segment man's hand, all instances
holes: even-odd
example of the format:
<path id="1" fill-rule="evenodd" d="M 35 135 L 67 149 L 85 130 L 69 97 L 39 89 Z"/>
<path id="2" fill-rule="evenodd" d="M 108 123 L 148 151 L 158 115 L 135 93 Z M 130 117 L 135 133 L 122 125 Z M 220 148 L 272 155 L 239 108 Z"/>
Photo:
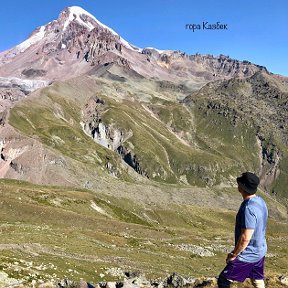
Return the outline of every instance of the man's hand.
<path id="1" fill-rule="evenodd" d="M 254 229 L 242 229 L 241 234 L 235 247 L 233 251 L 228 254 L 226 258 L 226 262 L 227 264 L 232 261 L 236 259 L 239 254 L 246 248 L 248 244 L 251 239 L 254 232 Z"/>
<path id="2" fill-rule="evenodd" d="M 238 257 L 232 253 L 234 252 L 231 252 L 227 254 L 226 261 L 227 265 L 230 261 L 236 260 L 235 259 Z"/>

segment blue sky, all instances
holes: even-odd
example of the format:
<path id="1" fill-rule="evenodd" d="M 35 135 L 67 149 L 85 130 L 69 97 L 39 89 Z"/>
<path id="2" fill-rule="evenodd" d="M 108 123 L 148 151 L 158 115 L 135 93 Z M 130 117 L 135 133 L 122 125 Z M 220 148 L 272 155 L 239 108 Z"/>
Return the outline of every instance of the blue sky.
<path id="1" fill-rule="evenodd" d="M 57 18 L 61 10 L 68 6 L 80 6 L 91 13 L 100 21 L 113 29 L 127 41 L 139 47 L 153 47 L 164 49 L 180 50 L 189 54 L 197 53 L 218 55 L 223 54 L 239 60 L 247 60 L 260 65 L 266 66 L 271 72 L 288 76 L 288 0 L 282 0 L 196 0 L 147 0 L 143 1 L 121 0 L 33 0 L 2 0 L 0 7 L 0 51 L 4 51 L 24 41 L 35 28 Z M 203 21 L 213 24 L 218 21 L 227 25 L 228 30 L 202 30 Z M 186 24 L 200 24 L 202 29 L 193 31 L 185 28 Z"/>

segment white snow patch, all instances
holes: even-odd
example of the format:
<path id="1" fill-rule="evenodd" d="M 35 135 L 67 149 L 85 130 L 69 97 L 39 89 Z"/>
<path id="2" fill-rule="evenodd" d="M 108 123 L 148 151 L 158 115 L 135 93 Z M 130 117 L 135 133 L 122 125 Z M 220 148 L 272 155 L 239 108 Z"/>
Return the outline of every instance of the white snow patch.
<path id="1" fill-rule="evenodd" d="M 161 54 L 165 52 L 165 50 L 161 50 L 153 47 L 147 47 L 144 49 L 149 49 L 157 51 L 160 55 Z M 142 50 L 143 50 L 143 49 L 142 48 Z"/>
<path id="2" fill-rule="evenodd" d="M 38 32 L 37 32 L 26 40 L 20 44 L 16 46 L 16 49 L 20 51 L 18 52 L 23 52 L 32 45 L 38 42 L 45 37 L 45 26 L 41 26 Z"/>
<path id="3" fill-rule="evenodd" d="M 136 52 L 142 53 L 143 49 L 144 48 L 140 48 L 131 44 L 130 45 L 133 49 L 134 51 L 138 51 Z"/>
<path id="4" fill-rule="evenodd" d="M 80 17 L 83 14 L 91 18 L 98 24 L 104 28 L 108 30 L 113 34 L 119 37 L 122 44 L 126 46 L 126 47 L 134 50 L 132 46 L 125 40 L 121 37 L 112 29 L 102 23 L 98 20 L 91 14 L 82 8 L 78 6 L 70 6 L 72 7 L 68 7 L 70 13 L 68 18 L 64 24 L 63 30 L 65 30 L 69 24 L 71 22 L 75 19 L 77 21 L 81 24 L 89 29 L 90 31 L 95 28 L 92 24 L 88 22 L 84 22 Z"/>
<path id="5" fill-rule="evenodd" d="M 48 22 L 47 26 L 48 25 L 58 21 L 55 20 L 53 20 L 49 22 Z"/>
<path id="6" fill-rule="evenodd" d="M 96 20 L 95 17 L 88 12 L 81 8 L 82 7 L 73 6 L 68 8 L 69 12 L 69 14 L 68 19 L 65 21 L 63 29 L 64 31 L 67 27 L 74 19 L 82 25 L 89 29 L 89 31 L 93 29 L 95 27 L 89 22 L 84 22 L 81 18 L 80 16 L 83 15 L 83 14 L 88 16 L 94 20 Z"/>

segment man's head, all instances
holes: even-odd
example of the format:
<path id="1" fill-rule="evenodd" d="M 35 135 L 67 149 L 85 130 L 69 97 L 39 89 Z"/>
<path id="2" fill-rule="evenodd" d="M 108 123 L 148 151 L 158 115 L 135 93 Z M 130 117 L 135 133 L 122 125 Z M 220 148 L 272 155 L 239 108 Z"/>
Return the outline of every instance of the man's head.
<path id="1" fill-rule="evenodd" d="M 255 194 L 260 181 L 259 180 L 258 176 L 251 172 L 245 172 L 239 177 L 237 177 L 238 189 L 240 188 L 243 191 L 250 195 L 251 195 Z M 239 191 L 241 192 L 240 189 Z"/>

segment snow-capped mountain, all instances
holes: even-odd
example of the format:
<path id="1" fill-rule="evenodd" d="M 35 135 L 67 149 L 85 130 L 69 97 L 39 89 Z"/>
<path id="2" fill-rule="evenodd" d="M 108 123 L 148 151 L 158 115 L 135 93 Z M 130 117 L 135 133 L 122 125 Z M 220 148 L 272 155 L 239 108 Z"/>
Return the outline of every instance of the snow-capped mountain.
<path id="1" fill-rule="evenodd" d="M 47 24 L 36 29 L 27 40 L 13 48 L 0 54 L 0 75 L 5 77 L 12 76 L 22 78 L 47 78 L 52 80 L 62 78 L 64 74 L 68 77 L 78 75 L 89 70 L 92 66 L 85 64 L 82 65 L 78 62 L 90 62 L 91 65 L 96 65 L 93 61 L 96 57 L 110 51 L 116 54 L 120 54 L 122 47 L 129 50 L 133 50 L 132 46 L 114 31 L 100 22 L 91 14 L 79 7 L 73 6 L 64 9 L 60 14 L 57 20 L 52 21 Z M 75 63 L 77 63 L 77 69 L 71 69 Z"/>
<path id="2" fill-rule="evenodd" d="M 71 22 L 76 21 L 80 24 L 85 27 L 87 27 L 87 29 L 91 31 L 92 30 L 98 25 L 109 31 L 114 35 L 120 38 L 120 42 L 124 45 L 129 48 L 132 48 L 130 44 L 116 33 L 115 31 L 102 23 L 98 20 L 91 14 L 82 8 L 77 6 L 73 6 L 65 9 L 62 13 L 65 19 L 65 24 L 64 22 L 63 30 L 65 30 L 69 26 Z"/>
<path id="3" fill-rule="evenodd" d="M 210 80 L 228 78 L 235 76 L 241 76 L 246 77 L 263 68 L 248 62 L 237 61 L 224 56 L 219 57 L 196 55 L 188 55 L 178 51 L 160 50 L 153 48 L 141 49 L 127 42 L 113 30 L 100 22 L 90 13 L 79 7 L 75 6 L 63 9 L 57 20 L 53 20 L 47 24 L 37 28 L 28 39 L 11 49 L 0 53 L 0 77 L 12 77 L 28 79 L 39 79 L 51 81 L 61 79 L 66 79 L 86 73 L 108 63 L 113 63 L 133 70 L 145 77 L 154 78 L 180 83 L 187 82 L 191 85 L 205 83 Z"/>
<path id="4" fill-rule="evenodd" d="M 43 38 L 47 38 L 53 41 L 53 35 L 51 35 L 51 28 L 55 28 L 57 26 L 56 30 L 61 28 L 63 32 L 70 28 L 69 26 L 76 23 L 91 32 L 94 28 L 101 27 L 107 30 L 120 39 L 121 44 L 125 45 L 128 48 L 132 48 L 128 42 L 122 38 L 113 30 L 107 26 L 103 24 L 98 20 L 91 14 L 80 7 L 76 6 L 72 6 L 64 9 L 60 14 L 58 20 L 54 20 L 50 22 L 46 25 L 38 27 L 26 40 L 18 45 L 13 49 L 8 51 L 13 52 L 11 56 L 15 56 L 20 53 L 22 53 L 27 49 L 41 41 Z"/>

